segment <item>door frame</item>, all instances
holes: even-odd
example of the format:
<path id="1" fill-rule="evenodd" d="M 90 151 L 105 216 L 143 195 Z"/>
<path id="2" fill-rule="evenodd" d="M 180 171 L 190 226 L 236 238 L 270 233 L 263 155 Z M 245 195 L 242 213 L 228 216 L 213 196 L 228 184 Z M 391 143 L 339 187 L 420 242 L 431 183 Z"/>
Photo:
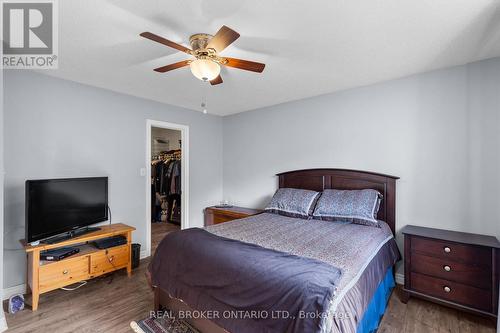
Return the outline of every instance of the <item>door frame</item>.
<path id="1" fill-rule="evenodd" d="M 147 119 L 146 122 L 146 195 L 147 202 L 146 207 L 146 250 L 145 257 L 149 257 L 151 254 L 151 173 L 151 153 L 152 149 L 151 144 L 152 127 L 181 131 L 181 147 L 182 151 L 181 158 L 181 229 L 189 228 L 189 143 L 189 126 L 157 120 Z"/>

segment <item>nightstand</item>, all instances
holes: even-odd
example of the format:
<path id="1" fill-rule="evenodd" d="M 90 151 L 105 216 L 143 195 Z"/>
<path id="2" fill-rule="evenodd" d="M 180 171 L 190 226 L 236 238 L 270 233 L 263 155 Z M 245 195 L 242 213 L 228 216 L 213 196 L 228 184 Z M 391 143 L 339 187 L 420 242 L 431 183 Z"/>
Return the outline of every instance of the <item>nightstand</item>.
<path id="1" fill-rule="evenodd" d="M 263 210 L 240 207 L 235 206 L 229 207 L 217 207 L 213 206 L 205 208 L 205 226 L 213 225 L 247 217 L 259 214 L 263 212 Z"/>
<path id="2" fill-rule="evenodd" d="M 414 226 L 409 225 L 403 228 L 405 253 L 405 282 L 402 300 L 405 304 L 410 296 L 418 297 L 444 305 L 492 317 L 497 317 L 498 305 L 498 293 L 500 258 L 500 243 L 495 237 L 489 236 Z"/>

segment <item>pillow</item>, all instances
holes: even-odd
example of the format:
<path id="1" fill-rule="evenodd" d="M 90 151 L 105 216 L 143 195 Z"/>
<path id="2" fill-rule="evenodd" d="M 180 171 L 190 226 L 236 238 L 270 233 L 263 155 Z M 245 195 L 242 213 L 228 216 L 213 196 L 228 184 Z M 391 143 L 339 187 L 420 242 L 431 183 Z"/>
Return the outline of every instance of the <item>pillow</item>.
<path id="1" fill-rule="evenodd" d="M 290 188 L 280 188 L 275 193 L 271 201 L 265 209 L 266 212 L 276 213 L 281 215 L 293 217 L 309 218 L 313 210 L 320 193 L 315 191 Z"/>
<path id="2" fill-rule="evenodd" d="M 377 220 L 377 216 L 382 196 L 378 191 L 370 189 L 358 190 L 345 190 L 325 189 L 318 201 L 313 213 L 313 218 L 316 219 L 332 221 L 343 221 L 372 226 L 380 226 Z"/>

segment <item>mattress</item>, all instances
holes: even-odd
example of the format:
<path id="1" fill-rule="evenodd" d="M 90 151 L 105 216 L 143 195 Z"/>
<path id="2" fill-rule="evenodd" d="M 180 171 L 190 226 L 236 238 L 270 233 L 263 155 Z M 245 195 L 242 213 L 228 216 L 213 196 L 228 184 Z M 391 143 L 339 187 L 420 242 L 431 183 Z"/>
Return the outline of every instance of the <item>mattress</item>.
<path id="1" fill-rule="evenodd" d="M 327 314 L 318 314 L 323 316 L 324 320 L 322 327 L 324 332 L 355 332 L 358 325 L 370 301 L 388 269 L 400 259 L 400 255 L 392 233 L 388 225 L 381 221 L 380 228 L 349 223 L 312 220 L 288 217 L 275 214 L 264 213 L 250 217 L 207 227 L 206 230 L 216 235 L 258 245 L 264 247 L 322 261 L 342 270 L 342 275 L 337 285 L 337 291 L 331 301 L 330 309 Z"/>

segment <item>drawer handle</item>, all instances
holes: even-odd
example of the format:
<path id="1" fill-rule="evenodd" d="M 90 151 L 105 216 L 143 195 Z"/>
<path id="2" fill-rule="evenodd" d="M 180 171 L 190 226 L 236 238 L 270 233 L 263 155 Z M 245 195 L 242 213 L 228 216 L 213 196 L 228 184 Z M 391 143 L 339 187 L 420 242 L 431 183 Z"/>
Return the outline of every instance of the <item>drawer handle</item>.
<path id="1" fill-rule="evenodd" d="M 443 290 L 447 293 L 451 292 L 451 288 L 447 286 L 445 286 L 444 285 Z"/>
<path id="2" fill-rule="evenodd" d="M 443 269 L 448 272 L 452 271 L 451 270 L 451 267 L 447 265 L 443 266 Z"/>
<path id="3" fill-rule="evenodd" d="M 64 270 L 62 273 L 65 275 L 68 274 L 68 270 Z"/>
<path id="4" fill-rule="evenodd" d="M 451 248 L 446 246 L 445 248 L 444 246 L 444 252 L 446 253 L 450 253 L 451 252 Z"/>

